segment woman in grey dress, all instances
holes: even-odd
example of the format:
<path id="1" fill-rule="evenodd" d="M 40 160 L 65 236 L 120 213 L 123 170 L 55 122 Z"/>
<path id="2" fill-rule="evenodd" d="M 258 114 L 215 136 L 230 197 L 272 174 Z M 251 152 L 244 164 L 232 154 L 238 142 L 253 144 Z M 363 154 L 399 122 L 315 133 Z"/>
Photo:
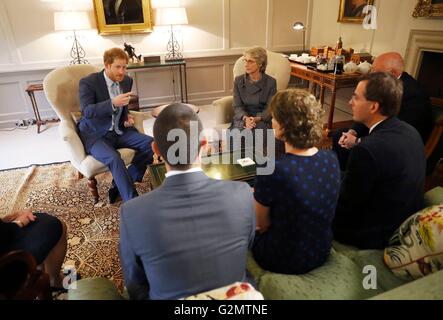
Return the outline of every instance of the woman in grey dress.
<path id="1" fill-rule="evenodd" d="M 234 115 L 232 124 L 230 129 L 238 129 L 241 131 L 245 129 L 254 131 L 261 130 L 272 129 L 271 118 L 268 108 L 269 103 L 276 92 L 276 80 L 265 73 L 267 62 L 267 57 L 266 50 L 260 47 L 254 47 L 244 52 L 245 74 L 236 77 L 234 81 L 233 98 Z M 264 131 L 263 138 L 263 149 L 266 149 L 267 134 Z"/>
<path id="2" fill-rule="evenodd" d="M 244 51 L 245 74 L 236 77 L 234 81 L 234 116 L 231 128 L 236 128 L 240 130 L 247 129 L 271 129 L 271 118 L 267 109 L 270 101 L 276 92 L 276 80 L 265 73 L 267 62 L 267 56 L 265 48 L 255 47 Z"/>

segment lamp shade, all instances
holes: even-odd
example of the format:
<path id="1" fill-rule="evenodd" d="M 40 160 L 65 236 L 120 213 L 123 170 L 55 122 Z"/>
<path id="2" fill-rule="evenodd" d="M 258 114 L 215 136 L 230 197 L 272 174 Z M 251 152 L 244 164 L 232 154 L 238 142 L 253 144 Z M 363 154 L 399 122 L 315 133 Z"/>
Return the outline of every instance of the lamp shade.
<path id="1" fill-rule="evenodd" d="M 188 20 L 185 8 L 175 7 L 171 8 L 157 8 L 156 11 L 156 17 L 155 24 L 159 26 L 164 25 L 183 25 L 188 24 Z"/>
<path id="2" fill-rule="evenodd" d="M 91 26 L 87 12 L 77 11 L 78 12 L 72 11 L 67 11 L 65 12 L 54 12 L 54 29 L 57 31 L 77 30 L 90 29 Z"/>
<path id="3" fill-rule="evenodd" d="M 303 23 L 301 22 L 295 22 L 292 27 L 293 27 L 294 30 L 301 30 L 305 29 L 305 27 Z"/>

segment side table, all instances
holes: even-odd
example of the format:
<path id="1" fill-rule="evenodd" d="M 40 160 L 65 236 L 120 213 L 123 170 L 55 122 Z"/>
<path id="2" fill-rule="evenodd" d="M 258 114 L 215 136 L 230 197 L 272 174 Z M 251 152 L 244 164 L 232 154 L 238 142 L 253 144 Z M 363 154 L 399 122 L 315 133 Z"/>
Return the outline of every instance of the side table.
<path id="1" fill-rule="evenodd" d="M 35 97 L 34 92 L 39 91 L 43 91 L 43 84 L 32 84 L 31 86 L 30 84 L 26 90 L 30 98 L 33 109 L 34 114 L 36 119 L 37 131 L 38 135 L 40 132 L 40 125 L 44 125 L 48 122 L 58 122 L 59 120 L 60 119 L 52 120 L 42 120 L 39 111 L 37 103 Z"/>

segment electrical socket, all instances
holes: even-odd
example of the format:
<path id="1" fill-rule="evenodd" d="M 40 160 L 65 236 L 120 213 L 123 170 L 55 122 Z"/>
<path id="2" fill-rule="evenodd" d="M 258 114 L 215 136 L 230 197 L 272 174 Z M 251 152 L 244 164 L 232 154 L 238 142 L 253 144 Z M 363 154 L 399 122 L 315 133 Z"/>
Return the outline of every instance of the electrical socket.
<path id="1" fill-rule="evenodd" d="M 15 123 L 16 127 L 24 127 L 25 125 L 25 121 L 23 120 L 19 120 Z"/>
<path id="2" fill-rule="evenodd" d="M 15 123 L 16 127 L 24 127 L 35 124 L 37 120 L 33 119 L 24 120 L 21 119 L 19 120 Z"/>

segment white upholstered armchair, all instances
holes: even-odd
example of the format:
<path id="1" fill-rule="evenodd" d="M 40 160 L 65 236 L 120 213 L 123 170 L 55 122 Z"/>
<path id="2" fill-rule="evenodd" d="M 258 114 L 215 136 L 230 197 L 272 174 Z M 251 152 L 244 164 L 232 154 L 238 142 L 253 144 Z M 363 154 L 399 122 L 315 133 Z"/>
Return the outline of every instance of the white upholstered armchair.
<path id="1" fill-rule="evenodd" d="M 86 177 L 88 180 L 88 186 L 94 198 L 94 203 L 98 203 L 99 197 L 97 187 L 96 175 L 108 171 L 108 169 L 105 165 L 86 153 L 77 131 L 76 123 L 81 116 L 79 98 L 79 80 L 92 73 L 101 70 L 96 67 L 91 65 L 71 65 L 73 66 L 62 67 L 51 71 L 45 78 L 43 84 L 45 94 L 49 102 L 61 121 L 59 127 L 59 133 L 69 151 L 70 159 L 71 164 L 79 171 L 79 178 Z M 122 156 L 122 158 L 128 166 L 132 160 L 136 151 L 130 149 L 124 148 L 118 150 Z M 135 119 L 135 126 L 140 132 L 144 132 L 143 127 L 144 113 L 131 111 Z"/>
<path id="2" fill-rule="evenodd" d="M 282 90 L 287 88 L 289 82 L 291 69 L 289 60 L 281 54 L 271 51 L 267 51 L 268 62 L 266 70 L 267 74 L 275 78 L 277 83 L 277 91 Z M 232 121 L 234 113 L 233 102 L 233 96 L 227 96 L 212 102 L 216 113 L 214 130 L 220 130 L 228 128 Z M 236 62 L 233 69 L 234 78 L 245 73 L 243 57 L 240 57 Z"/>

